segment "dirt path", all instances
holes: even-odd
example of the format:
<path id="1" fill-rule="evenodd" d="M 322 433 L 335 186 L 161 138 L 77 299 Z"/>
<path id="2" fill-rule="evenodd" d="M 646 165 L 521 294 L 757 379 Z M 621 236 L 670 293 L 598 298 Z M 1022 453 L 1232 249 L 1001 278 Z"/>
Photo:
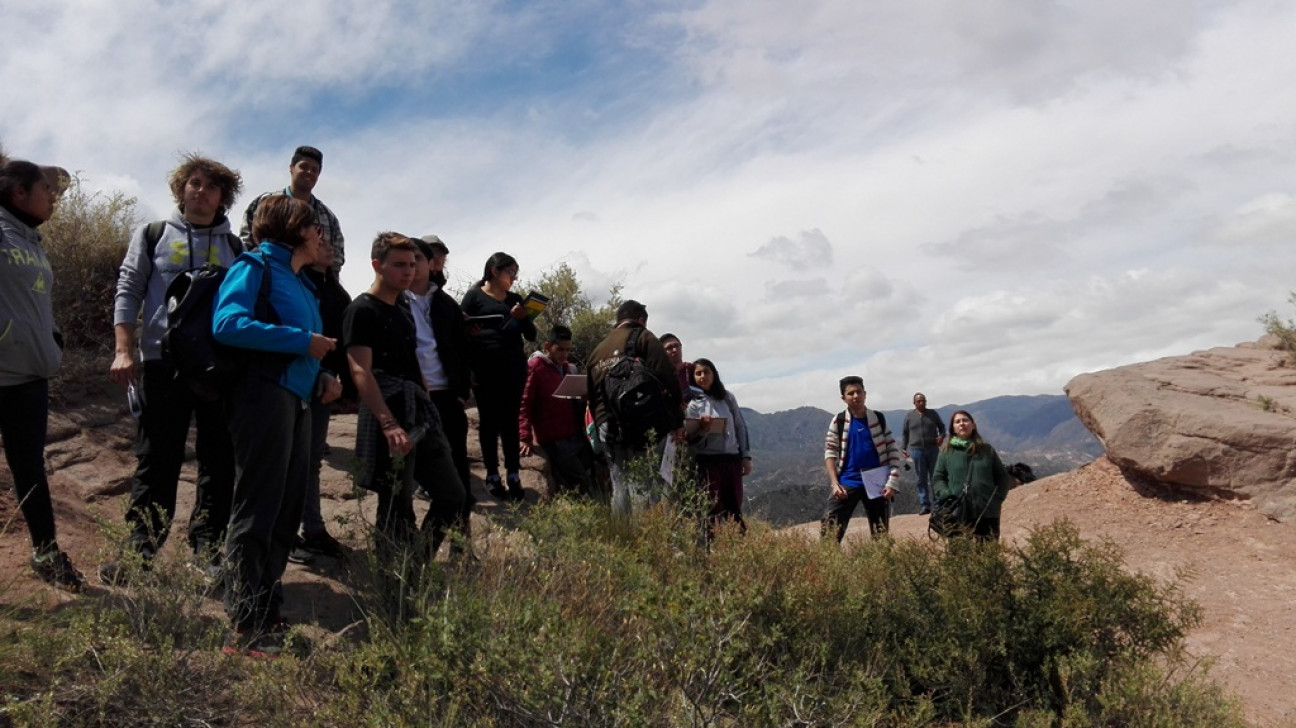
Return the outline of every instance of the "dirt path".
<path id="1" fill-rule="evenodd" d="M 1129 481 L 1103 458 L 1074 472 L 1058 475 L 1012 491 L 1004 509 L 1004 538 L 1021 539 L 1034 527 L 1066 516 L 1087 539 L 1109 538 L 1125 550 L 1129 568 L 1170 580 L 1178 573 L 1188 573 L 1187 593 L 1204 607 L 1205 623 L 1190 635 L 1189 647 L 1197 655 L 1216 659 L 1213 673 L 1243 699 L 1249 716 L 1261 726 L 1296 726 L 1296 527 L 1267 520 L 1243 502 L 1196 501 L 1169 497 L 1146 485 Z M 101 522 L 120 523 L 134 459 L 129 449 L 132 424 L 117 402 L 82 407 L 69 416 L 52 416 L 48 453 L 61 545 L 87 574 L 93 587 L 82 597 L 66 596 L 42 585 L 26 567 L 31 548 L 15 504 L 8 468 L 0 468 L 0 601 L 31 598 L 39 603 L 54 604 L 103 592 L 93 574 L 95 564 L 108 552 Z M 325 558 L 310 566 L 290 565 L 285 578 L 289 600 L 287 617 L 314 625 L 323 633 L 337 633 L 360 618 L 346 585 L 361 576 L 362 558 L 352 558 L 349 564 Z M 347 473 L 354 441 L 354 417 L 335 417 L 330 432 L 331 453 L 322 473 L 323 508 L 331 530 L 356 550 L 363 545 L 364 524 L 372 521 L 373 499 L 355 500 Z M 474 463 L 474 488 L 480 501 L 473 528 L 479 538 L 491 538 L 492 523 L 506 523 L 509 516 L 481 489 L 479 463 Z M 536 502 L 543 483 L 539 458 L 526 459 L 523 474 L 529 501 Z M 925 537 L 926 518 L 901 515 L 892 522 L 897 537 Z M 177 521 L 186 519 L 192 504 L 193 461 L 187 462 L 182 476 Z M 862 517 L 854 520 L 848 538 L 868 537 Z M 183 524 L 178 524 L 168 549 L 183 546 Z M 212 616 L 219 617 L 219 604 L 211 602 Z"/>

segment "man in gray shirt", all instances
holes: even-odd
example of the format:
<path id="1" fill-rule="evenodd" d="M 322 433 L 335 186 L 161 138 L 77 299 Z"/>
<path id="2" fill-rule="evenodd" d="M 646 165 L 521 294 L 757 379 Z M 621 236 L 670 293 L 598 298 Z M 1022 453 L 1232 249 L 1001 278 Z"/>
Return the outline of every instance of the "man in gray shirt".
<path id="1" fill-rule="evenodd" d="M 918 480 L 917 486 L 922 514 L 929 514 L 933 505 L 931 496 L 930 483 L 940 448 L 946 433 L 945 426 L 940 417 L 934 410 L 928 410 L 926 396 L 920 392 L 914 395 L 913 401 L 915 408 L 907 413 L 904 421 L 901 447 L 904 457 L 913 459 Z"/>

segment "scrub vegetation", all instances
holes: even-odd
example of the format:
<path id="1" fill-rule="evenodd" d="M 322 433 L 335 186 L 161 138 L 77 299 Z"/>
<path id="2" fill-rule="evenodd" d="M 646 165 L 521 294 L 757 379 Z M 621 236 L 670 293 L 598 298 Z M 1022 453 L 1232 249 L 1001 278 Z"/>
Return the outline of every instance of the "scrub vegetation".
<path id="1" fill-rule="evenodd" d="M 180 561 L 162 564 L 113 597 L 77 599 L 52 612 L 26 608 L 12 591 L 1 595 L 0 723 L 23 725 L 838 726 L 1242 726 L 1239 709 L 1182 650 L 1184 635 L 1201 616 L 1176 585 L 1126 573 L 1117 547 L 1084 542 L 1067 522 L 1040 529 L 1020 546 L 908 540 L 860 542 L 846 548 L 755 524 L 745 538 L 724 529 L 708 549 L 697 515 L 662 504 L 628 524 L 612 520 L 606 508 L 586 502 L 561 500 L 533 508 L 477 562 L 399 568 L 377 564 L 359 571 L 350 588 L 367 613 L 361 629 L 269 659 L 221 655 L 222 622 L 202 614 L 203 586 Z"/>

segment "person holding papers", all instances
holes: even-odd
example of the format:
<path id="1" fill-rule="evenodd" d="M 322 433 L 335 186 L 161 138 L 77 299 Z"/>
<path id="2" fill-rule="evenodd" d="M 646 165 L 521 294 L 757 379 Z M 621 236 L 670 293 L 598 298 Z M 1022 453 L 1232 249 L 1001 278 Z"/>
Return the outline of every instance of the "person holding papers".
<path id="1" fill-rule="evenodd" d="M 686 407 L 685 437 L 697 466 L 699 481 L 706 486 L 712 502 L 709 513 L 708 538 L 712 536 L 720 520 L 734 520 L 743 533 L 747 529 L 742 517 L 743 477 L 752 474 L 752 464 L 747 428 L 739 406 L 732 392 L 726 390 L 714 365 L 709 359 L 701 358 L 692 363 L 690 371 L 694 392 Z"/>
<path id="2" fill-rule="evenodd" d="M 563 397 L 559 389 L 567 377 L 579 377 L 575 365 L 568 361 L 573 346 L 571 330 L 567 326 L 553 325 L 542 345 L 543 350 L 532 355 L 528 362 L 528 373 L 518 418 L 521 456 L 529 456 L 537 447 L 543 450 L 548 459 L 555 484 L 555 494 L 577 492 L 585 496 L 593 495 L 593 451 L 584 430 L 584 397 Z M 587 388 L 583 385 L 577 388 L 582 394 Z"/>
<path id="3" fill-rule="evenodd" d="M 865 407 L 866 392 L 862 378 L 854 375 L 840 379 L 839 388 L 847 409 L 835 416 L 830 424 L 825 441 L 825 465 L 832 488 L 820 531 L 826 536 L 832 530 L 840 544 L 858 502 L 863 502 L 873 538 L 886 533 L 889 527 L 890 501 L 898 491 L 900 454 L 883 415 Z"/>
<path id="4" fill-rule="evenodd" d="M 487 260 L 481 280 L 467 291 L 461 300 L 461 308 L 474 326 L 471 335 L 471 361 L 479 419 L 479 436 L 488 491 L 496 499 L 521 501 L 525 498 L 520 478 L 518 415 L 527 369 L 523 338 L 535 342 L 537 331 L 521 296 L 511 290 L 517 279 L 519 267 L 516 258 L 499 251 Z M 499 449 L 503 450 L 506 480 L 503 484 L 499 475 Z"/>

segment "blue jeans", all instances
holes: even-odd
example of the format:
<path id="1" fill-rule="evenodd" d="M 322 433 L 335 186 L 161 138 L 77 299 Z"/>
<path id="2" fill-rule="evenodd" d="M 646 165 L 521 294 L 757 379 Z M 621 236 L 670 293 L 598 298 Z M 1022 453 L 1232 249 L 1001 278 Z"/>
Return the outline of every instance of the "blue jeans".
<path id="1" fill-rule="evenodd" d="M 908 451 L 913 461 L 917 477 L 917 486 L 920 504 L 923 509 L 930 509 L 933 504 L 930 484 L 939 453 L 939 447 L 931 447 L 929 448 L 912 448 Z"/>

